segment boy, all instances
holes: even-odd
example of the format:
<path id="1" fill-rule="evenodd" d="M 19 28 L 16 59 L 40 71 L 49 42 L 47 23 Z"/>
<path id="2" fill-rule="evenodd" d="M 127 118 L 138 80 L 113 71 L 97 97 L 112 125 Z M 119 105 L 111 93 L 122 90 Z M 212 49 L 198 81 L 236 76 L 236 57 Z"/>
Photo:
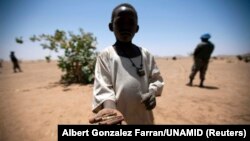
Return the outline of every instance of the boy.
<path id="1" fill-rule="evenodd" d="M 109 23 L 109 28 L 114 34 L 116 38 L 116 41 L 114 45 L 105 49 L 104 51 L 100 53 L 97 59 L 95 71 L 95 78 L 93 96 L 94 94 L 92 111 L 98 114 L 90 119 L 90 123 L 94 123 L 99 122 L 99 124 L 115 124 L 122 120 L 127 124 L 153 124 L 154 121 L 152 109 L 156 106 L 156 101 L 155 97 L 161 95 L 164 83 L 156 64 L 154 58 L 146 49 L 139 47 L 132 43 L 132 39 L 139 29 L 137 12 L 132 5 L 126 3 L 116 6 L 112 12 L 111 23 Z M 107 122 L 100 120 L 100 116 L 104 116 L 107 115 L 115 115 L 119 116 L 118 121 L 112 122 Z"/>

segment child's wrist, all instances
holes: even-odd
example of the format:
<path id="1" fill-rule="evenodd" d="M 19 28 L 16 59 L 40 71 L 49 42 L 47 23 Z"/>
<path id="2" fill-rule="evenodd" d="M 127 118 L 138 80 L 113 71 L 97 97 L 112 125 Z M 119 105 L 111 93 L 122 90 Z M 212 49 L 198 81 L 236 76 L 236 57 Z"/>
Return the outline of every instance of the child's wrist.
<path id="1" fill-rule="evenodd" d="M 107 100 L 103 102 L 103 108 L 117 109 L 116 108 L 116 103 L 114 101 L 110 100 Z"/>

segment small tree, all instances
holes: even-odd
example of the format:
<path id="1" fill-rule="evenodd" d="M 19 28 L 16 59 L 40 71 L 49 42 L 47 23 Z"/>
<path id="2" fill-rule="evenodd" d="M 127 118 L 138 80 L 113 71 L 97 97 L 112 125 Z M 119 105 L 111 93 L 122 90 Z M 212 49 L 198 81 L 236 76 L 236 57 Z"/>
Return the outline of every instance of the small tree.
<path id="1" fill-rule="evenodd" d="M 62 30 L 56 30 L 54 34 L 54 35 L 45 34 L 37 35 L 39 36 L 33 35 L 30 39 L 31 41 L 36 42 L 42 42 L 41 45 L 44 49 L 48 49 L 52 51 L 58 52 L 59 48 L 60 49 L 64 50 L 64 55 L 62 56 L 58 56 L 58 67 L 66 74 L 63 74 L 61 78 L 61 82 L 66 84 L 79 83 L 85 84 L 92 83 L 94 79 L 94 70 L 96 58 L 96 52 L 95 54 L 96 44 L 96 38 L 90 33 L 85 33 L 82 28 L 81 30 L 80 28 L 80 35 L 77 35 L 72 32 L 68 32 L 68 36 L 65 34 L 67 33 Z M 46 56 L 46 60 L 48 61 L 50 60 L 50 56 Z"/>

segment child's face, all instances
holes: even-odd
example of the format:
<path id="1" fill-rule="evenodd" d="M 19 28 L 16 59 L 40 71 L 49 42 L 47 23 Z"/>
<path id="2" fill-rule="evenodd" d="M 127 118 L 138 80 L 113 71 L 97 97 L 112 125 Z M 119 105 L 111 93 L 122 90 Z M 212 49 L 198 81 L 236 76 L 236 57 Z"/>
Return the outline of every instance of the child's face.
<path id="1" fill-rule="evenodd" d="M 114 34 L 115 34 L 117 40 L 123 42 L 128 42 L 132 41 L 132 39 L 137 31 L 138 31 L 137 18 L 133 10 L 127 7 L 123 6 L 121 7 L 115 11 L 115 13 L 112 25 Z"/>

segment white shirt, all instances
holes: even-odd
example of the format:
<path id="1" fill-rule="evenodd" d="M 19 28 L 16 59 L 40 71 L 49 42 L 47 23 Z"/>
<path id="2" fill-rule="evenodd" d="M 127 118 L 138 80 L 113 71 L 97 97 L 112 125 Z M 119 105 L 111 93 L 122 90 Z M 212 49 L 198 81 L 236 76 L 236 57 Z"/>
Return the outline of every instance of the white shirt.
<path id="1" fill-rule="evenodd" d="M 164 84 L 158 68 L 156 65 L 154 58 L 146 49 L 140 48 L 142 55 L 143 70 L 145 71 L 145 75 L 140 77 L 137 73 L 137 70 L 132 64 L 129 58 L 123 57 L 118 55 L 112 45 L 100 53 L 97 59 L 95 70 L 95 78 L 93 94 L 93 103 L 92 107 L 93 112 L 97 112 L 103 108 L 102 105 L 104 101 L 109 100 L 115 101 L 117 109 L 124 115 L 125 121 L 129 124 L 153 124 L 154 120 L 152 111 L 146 110 L 145 105 L 141 101 L 141 95 L 148 92 L 150 88 L 155 91 L 155 96 L 160 96 L 162 92 L 163 86 Z M 135 65 L 139 68 L 141 63 L 141 56 L 131 58 Z"/>

